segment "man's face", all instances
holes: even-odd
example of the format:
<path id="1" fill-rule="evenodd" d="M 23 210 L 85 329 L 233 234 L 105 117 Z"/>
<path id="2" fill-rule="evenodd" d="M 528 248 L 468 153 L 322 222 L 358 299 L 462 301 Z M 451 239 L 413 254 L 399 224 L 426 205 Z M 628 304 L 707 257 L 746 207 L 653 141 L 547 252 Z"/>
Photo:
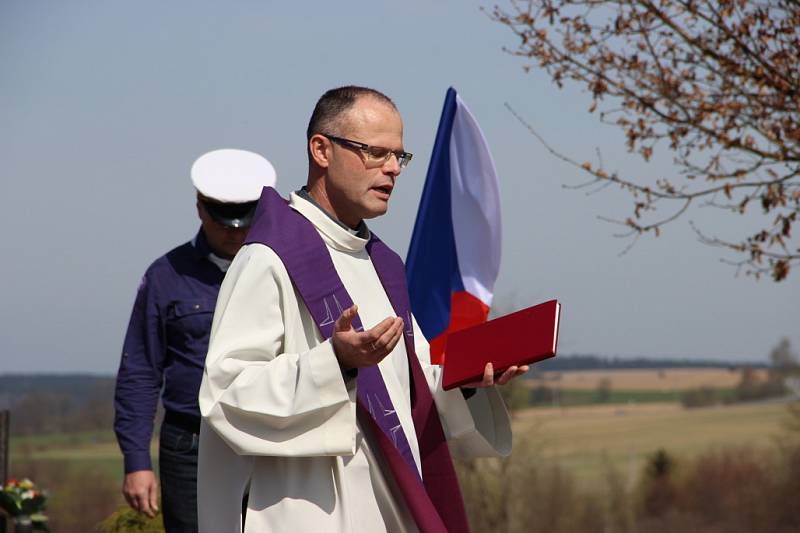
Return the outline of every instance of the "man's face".
<path id="1" fill-rule="evenodd" d="M 234 228 L 226 226 L 214 220 L 205 208 L 202 202 L 198 200 L 197 205 L 198 214 L 201 221 L 202 228 L 210 246 L 216 255 L 228 259 L 232 259 L 241 247 L 247 234 L 248 228 Z"/>
<path id="2" fill-rule="evenodd" d="M 329 201 L 337 218 L 350 227 L 355 227 L 363 219 L 369 219 L 385 214 L 388 208 L 388 202 L 398 176 L 401 170 L 396 157 L 392 155 L 383 163 L 370 162 L 359 149 L 329 141 L 329 155 L 326 177 L 326 189 Z M 367 96 L 360 97 L 348 112 L 341 131 L 325 132 L 368 145 L 403 151 L 403 127 L 400 115 L 393 107 L 374 98 Z"/>

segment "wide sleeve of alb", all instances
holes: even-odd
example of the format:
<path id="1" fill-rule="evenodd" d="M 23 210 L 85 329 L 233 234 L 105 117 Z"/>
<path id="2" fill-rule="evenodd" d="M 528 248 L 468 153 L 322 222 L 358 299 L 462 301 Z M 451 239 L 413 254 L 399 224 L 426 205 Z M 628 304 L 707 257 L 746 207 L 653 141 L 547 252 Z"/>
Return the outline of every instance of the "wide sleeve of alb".
<path id="1" fill-rule="evenodd" d="M 437 407 L 448 444 L 453 456 L 463 459 L 469 459 L 477 457 L 500 457 L 509 455 L 512 447 L 512 436 L 509 416 L 504 403 L 496 387 L 478 388 L 470 398 L 465 399 L 459 388 L 446 391 L 442 388 L 442 377 L 441 366 L 430 364 L 430 350 L 429 345 L 415 319 L 413 323 L 414 328 L 415 350 L 426 377 Z"/>
<path id="2" fill-rule="evenodd" d="M 229 268 L 218 297 L 199 400 L 203 423 L 208 425 L 239 455 L 295 456 L 350 455 L 355 452 L 356 418 L 354 389 L 346 386 L 330 340 L 318 344 L 296 341 L 308 336 L 302 315 L 308 311 L 298 301 L 286 269 L 275 252 L 262 244 L 251 244 L 242 248 Z M 306 349 L 289 350 L 286 346 L 300 344 Z"/>

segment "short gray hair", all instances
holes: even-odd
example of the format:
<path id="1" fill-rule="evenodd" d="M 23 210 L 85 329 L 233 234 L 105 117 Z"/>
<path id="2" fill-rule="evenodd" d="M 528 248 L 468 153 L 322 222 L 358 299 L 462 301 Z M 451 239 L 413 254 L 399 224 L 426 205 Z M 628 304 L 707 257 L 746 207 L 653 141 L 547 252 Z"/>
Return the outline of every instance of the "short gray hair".
<path id="1" fill-rule="evenodd" d="M 324 93 L 316 103 L 307 128 L 307 141 L 315 134 L 341 134 L 336 130 L 340 123 L 341 116 L 352 108 L 358 98 L 366 96 L 372 97 L 388 105 L 397 110 L 393 101 L 386 95 L 374 89 L 352 85 L 331 89 Z"/>

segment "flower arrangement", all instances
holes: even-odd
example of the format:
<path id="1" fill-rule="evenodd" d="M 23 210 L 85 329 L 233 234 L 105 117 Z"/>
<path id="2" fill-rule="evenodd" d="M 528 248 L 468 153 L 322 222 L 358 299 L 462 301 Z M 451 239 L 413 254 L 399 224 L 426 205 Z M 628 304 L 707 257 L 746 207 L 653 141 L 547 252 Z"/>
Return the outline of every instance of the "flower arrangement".
<path id="1" fill-rule="evenodd" d="M 0 507 L 18 523 L 32 523 L 32 530 L 49 532 L 47 525 L 47 517 L 43 514 L 47 504 L 47 492 L 38 489 L 30 479 L 15 480 L 10 478 L 0 489 Z"/>

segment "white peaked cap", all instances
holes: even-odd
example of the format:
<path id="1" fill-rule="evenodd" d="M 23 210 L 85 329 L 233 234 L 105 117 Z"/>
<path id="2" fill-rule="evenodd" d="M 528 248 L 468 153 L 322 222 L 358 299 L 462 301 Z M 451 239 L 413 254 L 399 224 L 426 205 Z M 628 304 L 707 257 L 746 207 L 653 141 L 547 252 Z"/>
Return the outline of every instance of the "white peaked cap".
<path id="1" fill-rule="evenodd" d="M 204 196 L 220 202 L 233 203 L 244 203 L 259 200 L 263 186 L 274 186 L 276 182 L 276 173 L 272 164 L 261 155 L 248 151 L 237 149 L 218 149 L 204 154 L 195 161 L 191 169 L 191 177 L 194 187 Z"/>

